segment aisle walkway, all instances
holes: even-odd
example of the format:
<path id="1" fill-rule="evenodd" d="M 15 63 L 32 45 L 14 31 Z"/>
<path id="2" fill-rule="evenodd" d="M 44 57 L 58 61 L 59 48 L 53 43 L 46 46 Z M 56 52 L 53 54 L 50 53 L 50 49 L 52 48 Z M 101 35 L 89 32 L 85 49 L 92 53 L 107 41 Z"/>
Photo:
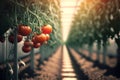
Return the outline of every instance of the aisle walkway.
<path id="1" fill-rule="evenodd" d="M 67 50 L 66 46 L 63 46 L 63 53 L 62 66 L 62 71 L 61 76 L 62 74 L 62 80 L 77 80 L 77 77 L 73 68 L 71 60 Z"/>

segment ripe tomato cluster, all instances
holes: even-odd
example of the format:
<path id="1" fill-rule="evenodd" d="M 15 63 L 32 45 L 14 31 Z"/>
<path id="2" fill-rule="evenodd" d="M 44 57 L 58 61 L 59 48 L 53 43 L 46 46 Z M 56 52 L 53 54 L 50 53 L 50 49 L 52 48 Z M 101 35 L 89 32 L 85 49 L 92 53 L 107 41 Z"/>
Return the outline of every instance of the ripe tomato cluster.
<path id="1" fill-rule="evenodd" d="M 44 25 L 46 26 L 43 26 L 40 28 L 41 32 L 40 34 L 37 34 L 35 31 L 34 34 L 31 38 L 32 39 L 26 40 L 25 39 L 24 44 L 22 48 L 22 51 L 26 53 L 31 51 L 32 47 L 35 48 L 39 48 L 42 44 L 47 43 L 47 42 L 50 38 L 50 35 L 49 35 L 52 31 L 52 26 L 48 25 Z M 22 34 L 20 35 L 24 36 L 31 35 L 29 34 L 33 31 L 32 30 L 29 26 L 19 26 L 19 29 L 18 27 L 19 34 Z"/>
<path id="2" fill-rule="evenodd" d="M 48 25 L 44 25 L 46 26 L 43 26 L 40 28 L 41 32 L 40 34 L 37 34 L 35 31 L 34 34 L 31 38 L 30 40 L 26 40 L 25 39 L 24 44 L 22 48 L 22 51 L 26 53 L 30 52 L 33 46 L 33 48 L 39 48 L 42 44 L 47 43 L 47 42 L 50 38 L 50 35 L 49 35 L 52 31 L 52 26 Z M 19 34 L 23 35 L 21 36 L 26 36 L 30 34 L 31 34 L 32 30 L 29 26 L 19 26 L 19 29 L 18 27 Z"/>
<path id="3" fill-rule="evenodd" d="M 33 33 L 32 37 L 30 37 L 30 38 L 25 40 L 22 48 L 22 51 L 26 53 L 30 52 L 32 50 L 32 46 L 34 48 L 38 48 L 43 44 L 47 44 L 47 42 L 50 38 L 50 34 L 52 31 L 52 26 L 50 25 L 46 25 L 42 26 L 39 30 L 42 32 L 40 34 L 36 34 L 38 33 L 32 31 L 31 27 L 26 25 L 19 25 L 18 28 L 17 38 L 17 42 L 21 42 L 22 41 L 24 36 L 28 36 L 27 37 L 31 35 Z M 11 33 L 10 34 L 8 37 L 8 41 L 13 44 L 15 39 L 14 35 L 15 34 Z M 0 36 L 0 42 L 4 42 L 5 41 L 5 37 L 4 36 Z"/>

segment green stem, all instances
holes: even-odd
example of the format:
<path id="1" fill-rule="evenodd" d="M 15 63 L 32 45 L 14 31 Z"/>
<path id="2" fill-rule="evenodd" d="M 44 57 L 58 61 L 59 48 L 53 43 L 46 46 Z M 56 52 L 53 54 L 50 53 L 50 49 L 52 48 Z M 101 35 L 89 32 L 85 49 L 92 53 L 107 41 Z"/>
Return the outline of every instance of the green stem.
<path id="1" fill-rule="evenodd" d="M 40 25 L 40 17 L 29 9 L 27 7 L 28 12 L 35 16 L 38 20 L 38 24 Z"/>

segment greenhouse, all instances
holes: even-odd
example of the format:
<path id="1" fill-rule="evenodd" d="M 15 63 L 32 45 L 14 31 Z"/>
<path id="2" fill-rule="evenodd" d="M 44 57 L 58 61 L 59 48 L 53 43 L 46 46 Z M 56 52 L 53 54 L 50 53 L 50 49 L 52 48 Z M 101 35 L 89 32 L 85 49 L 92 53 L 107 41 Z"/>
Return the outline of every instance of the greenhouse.
<path id="1" fill-rule="evenodd" d="M 0 0 L 0 19 L 1 17 L 0 24 L 0 80 L 120 80 L 120 0 Z"/>

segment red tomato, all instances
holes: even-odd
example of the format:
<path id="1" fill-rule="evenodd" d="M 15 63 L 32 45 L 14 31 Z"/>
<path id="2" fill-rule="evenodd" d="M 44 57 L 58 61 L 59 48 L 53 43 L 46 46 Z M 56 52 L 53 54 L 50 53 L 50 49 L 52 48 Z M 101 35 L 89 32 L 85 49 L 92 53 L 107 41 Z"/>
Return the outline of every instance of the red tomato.
<path id="1" fill-rule="evenodd" d="M 32 50 L 31 46 L 23 46 L 22 49 L 23 52 L 27 53 L 31 51 Z"/>
<path id="2" fill-rule="evenodd" d="M 12 34 L 10 35 L 9 35 L 8 39 L 10 43 L 14 43 L 14 35 Z M 17 34 L 17 42 L 18 42 L 22 41 L 23 37 L 22 35 Z"/>
<path id="3" fill-rule="evenodd" d="M 37 35 L 35 37 L 35 41 L 38 43 L 44 43 L 42 42 L 46 41 L 46 35 L 42 33 L 43 34 Z"/>
<path id="4" fill-rule="evenodd" d="M 24 46 L 28 47 L 29 46 L 33 46 L 33 42 L 28 40 L 27 39 L 24 43 Z"/>
<path id="5" fill-rule="evenodd" d="M 34 43 L 38 43 L 35 39 L 35 35 L 32 39 L 33 44 Z"/>
<path id="6" fill-rule="evenodd" d="M 46 40 L 49 40 L 50 39 L 50 35 L 49 34 L 45 34 L 46 36 Z"/>
<path id="7" fill-rule="evenodd" d="M 18 42 L 22 41 L 23 37 L 22 35 L 17 35 L 17 40 Z"/>
<path id="8" fill-rule="evenodd" d="M 33 46 L 34 48 L 38 48 L 42 45 L 39 43 L 34 43 Z"/>
<path id="9" fill-rule="evenodd" d="M 5 37 L 4 36 L 0 36 L 0 41 L 1 43 L 5 42 Z"/>
<path id="10" fill-rule="evenodd" d="M 46 25 L 41 28 L 42 32 L 42 33 L 46 34 L 50 34 L 52 31 L 52 26 L 50 25 Z"/>
<path id="11" fill-rule="evenodd" d="M 25 36 L 29 35 L 32 31 L 32 28 L 31 30 L 30 26 L 19 25 L 18 30 L 19 34 L 20 34 L 24 36 Z"/>

